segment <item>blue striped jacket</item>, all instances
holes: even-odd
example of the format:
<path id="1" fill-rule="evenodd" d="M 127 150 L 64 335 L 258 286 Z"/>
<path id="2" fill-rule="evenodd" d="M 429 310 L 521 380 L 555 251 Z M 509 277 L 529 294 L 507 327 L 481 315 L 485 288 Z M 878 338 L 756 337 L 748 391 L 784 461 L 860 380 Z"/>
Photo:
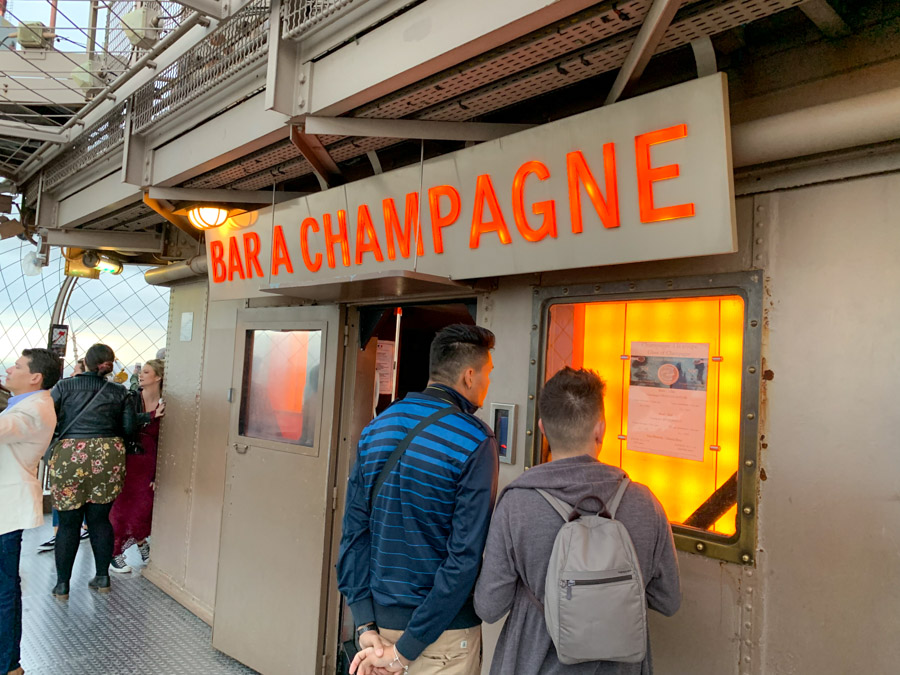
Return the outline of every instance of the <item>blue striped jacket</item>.
<path id="1" fill-rule="evenodd" d="M 498 457 L 496 441 L 489 427 L 473 415 L 474 406 L 451 388 L 434 384 L 421 393 L 412 393 L 389 407 L 363 430 L 358 448 L 358 457 L 349 479 L 338 565 L 338 587 L 348 600 L 357 626 L 374 620 L 380 627 L 406 631 L 396 647 L 407 658 L 414 659 L 445 630 L 481 625 L 472 605 L 472 591 L 477 577 L 496 492 Z M 369 503 L 372 487 L 389 455 L 420 421 L 449 404 L 449 398 L 461 409 L 427 426 L 410 444 L 388 476 L 373 504 Z"/>

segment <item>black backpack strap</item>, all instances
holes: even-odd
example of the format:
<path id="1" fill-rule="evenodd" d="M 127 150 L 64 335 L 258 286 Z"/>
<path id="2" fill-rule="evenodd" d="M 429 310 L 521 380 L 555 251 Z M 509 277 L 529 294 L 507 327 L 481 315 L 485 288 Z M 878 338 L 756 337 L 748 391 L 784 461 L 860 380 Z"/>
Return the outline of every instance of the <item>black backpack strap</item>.
<path id="1" fill-rule="evenodd" d="M 531 589 L 521 576 L 518 578 L 518 582 L 525 591 L 526 595 L 531 602 L 542 612 L 544 612 L 544 605 L 541 601 Z"/>
<path id="2" fill-rule="evenodd" d="M 427 427 L 442 418 L 448 415 L 461 411 L 454 403 L 446 407 L 441 408 L 419 422 L 406 436 L 394 450 L 388 458 L 382 468 L 372 488 L 369 499 L 370 511 L 374 502 L 389 474 L 399 461 L 401 455 L 406 451 L 413 439 Z"/>

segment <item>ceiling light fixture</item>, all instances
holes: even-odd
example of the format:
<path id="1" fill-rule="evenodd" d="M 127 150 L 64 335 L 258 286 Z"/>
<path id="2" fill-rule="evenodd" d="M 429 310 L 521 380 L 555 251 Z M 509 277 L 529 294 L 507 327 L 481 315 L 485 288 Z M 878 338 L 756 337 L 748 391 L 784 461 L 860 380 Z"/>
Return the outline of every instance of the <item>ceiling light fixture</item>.
<path id="1" fill-rule="evenodd" d="M 228 218 L 229 214 L 228 210 L 215 206 L 200 206 L 192 208 L 188 212 L 188 218 L 190 223 L 198 229 L 205 230 L 219 227 L 225 223 Z"/>

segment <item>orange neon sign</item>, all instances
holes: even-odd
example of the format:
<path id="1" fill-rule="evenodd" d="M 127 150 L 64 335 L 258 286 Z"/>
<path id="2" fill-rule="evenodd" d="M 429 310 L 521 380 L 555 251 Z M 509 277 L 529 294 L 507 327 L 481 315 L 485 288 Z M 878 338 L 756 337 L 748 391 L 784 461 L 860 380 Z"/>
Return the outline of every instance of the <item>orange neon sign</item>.
<path id="1" fill-rule="evenodd" d="M 554 198 L 528 202 L 528 186 L 565 184 L 572 236 L 585 232 L 584 210 L 593 211 L 605 231 L 622 227 L 619 183 L 622 172 L 617 164 L 616 143 L 608 142 L 602 145 L 602 165 L 591 166 L 581 149 L 565 153 L 565 175 L 554 175 L 545 162 L 529 160 L 519 166 L 510 185 L 499 185 L 488 171 L 476 176 L 468 232 L 468 249 L 479 250 L 486 235 L 507 247 L 517 240 L 530 244 L 559 237 L 558 206 Z M 420 219 L 420 192 L 406 193 L 402 223 L 393 197 L 383 198 L 380 208 L 360 203 L 352 224 L 345 209 L 302 219 L 298 235 L 303 265 L 310 273 L 320 272 L 324 261 L 329 268 L 359 266 L 372 262 L 427 255 Z M 654 202 L 653 183 L 679 177 L 680 165 L 652 166 L 651 146 L 688 138 L 686 123 L 634 136 L 638 210 L 642 224 L 694 217 L 696 207 L 692 202 L 659 206 Z M 212 282 L 217 283 L 265 276 L 259 258 L 262 247 L 258 233 L 234 233 L 225 240 L 211 239 L 209 250 Z M 431 225 L 433 255 L 444 254 L 444 229 L 460 225 L 463 203 L 458 187 L 444 184 L 425 188 Z M 270 275 L 294 272 L 290 249 L 281 225 L 273 227 Z M 498 194 L 511 196 L 512 214 L 505 213 Z M 324 241 L 315 246 L 309 232 L 322 235 Z M 507 216 L 511 215 L 515 228 L 511 230 Z"/>
<path id="2" fill-rule="evenodd" d="M 650 152 L 653 145 L 680 139 L 687 137 L 687 127 L 683 124 L 639 135 L 635 138 L 637 179 L 641 223 L 650 223 L 694 216 L 696 206 L 691 203 L 655 208 L 653 193 L 653 182 L 677 178 L 680 174 L 679 164 L 672 164 L 660 167 L 651 167 L 651 159 Z"/>

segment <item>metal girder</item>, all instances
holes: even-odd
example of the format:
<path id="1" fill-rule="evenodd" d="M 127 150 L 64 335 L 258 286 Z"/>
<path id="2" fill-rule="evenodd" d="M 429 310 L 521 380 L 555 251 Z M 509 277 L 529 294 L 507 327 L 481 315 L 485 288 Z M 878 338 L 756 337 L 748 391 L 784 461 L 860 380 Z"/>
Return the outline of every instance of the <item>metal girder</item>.
<path id="1" fill-rule="evenodd" d="M 229 7 L 227 2 L 220 2 L 220 0 L 179 0 L 179 4 L 195 11 L 201 14 L 218 19 L 224 18 L 228 11 Z"/>
<path id="2" fill-rule="evenodd" d="M 200 234 L 190 223 L 187 218 L 183 216 L 175 215 L 170 205 L 162 201 L 151 198 L 148 193 L 143 193 L 143 202 L 149 207 L 164 218 L 170 223 L 188 235 L 195 240 L 200 240 Z"/>
<path id="3" fill-rule="evenodd" d="M 245 190 L 150 187 L 148 194 L 151 199 L 160 200 L 223 203 L 260 204 L 272 204 L 273 198 L 277 202 L 304 196 L 307 193 L 281 192 L 274 192 L 270 190 L 249 191 Z"/>
<path id="4" fill-rule="evenodd" d="M 312 134 L 319 134 L 389 138 L 470 141 L 487 141 L 528 129 L 535 125 L 464 122 L 453 122 L 401 119 L 389 119 L 307 116 L 305 122 L 306 132 Z"/>
<path id="5" fill-rule="evenodd" d="M 809 0 L 798 7 L 817 27 L 823 34 L 832 39 L 837 38 L 844 37 L 851 34 L 851 29 L 834 9 L 827 0 Z"/>
<path id="6" fill-rule="evenodd" d="M 650 8 L 635 39 L 631 50 L 626 58 L 610 91 L 605 102 L 606 106 L 618 100 L 639 80 L 675 15 L 682 4 L 684 0 L 655 0 Z"/>
<path id="7" fill-rule="evenodd" d="M 158 253 L 162 251 L 163 240 L 161 235 L 157 233 L 140 233 L 93 230 L 58 230 L 48 229 L 41 232 L 47 243 L 53 246 L 69 247 L 98 250 Z"/>
<path id="8" fill-rule="evenodd" d="M 300 127 L 292 125 L 290 129 L 290 139 L 294 145 L 311 165 L 323 189 L 339 184 L 343 179 L 339 168 L 325 148 L 314 134 L 301 132 Z"/>
<path id="9" fill-rule="evenodd" d="M 52 131 L 53 127 L 49 127 L 43 128 L 33 125 L 11 121 L 2 121 L 0 124 L 0 136 L 6 136 L 55 143 L 67 143 L 69 140 L 69 131 Z"/>

